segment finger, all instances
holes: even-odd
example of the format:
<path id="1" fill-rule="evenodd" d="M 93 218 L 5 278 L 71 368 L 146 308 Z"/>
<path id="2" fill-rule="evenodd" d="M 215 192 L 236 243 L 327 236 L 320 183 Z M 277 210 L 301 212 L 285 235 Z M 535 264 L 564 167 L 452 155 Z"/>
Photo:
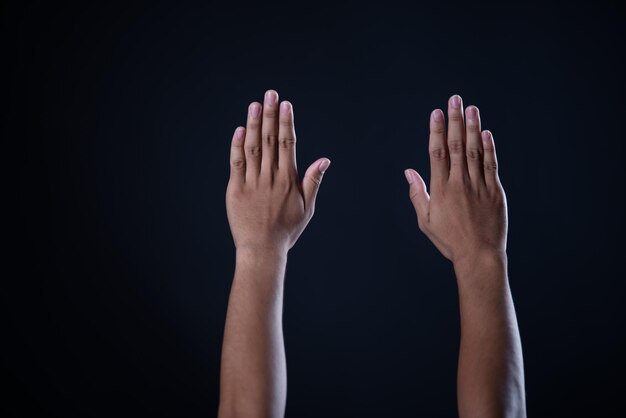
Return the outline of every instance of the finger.
<path id="1" fill-rule="evenodd" d="M 424 224 L 426 224 L 428 220 L 430 196 L 427 191 L 425 183 L 421 176 L 413 169 L 407 169 L 405 172 L 406 179 L 409 184 L 409 197 L 415 209 L 420 227 L 422 230 Z"/>
<path id="2" fill-rule="evenodd" d="M 481 135 L 484 154 L 484 163 L 483 161 L 485 179 L 488 189 L 493 189 L 497 188 L 499 184 L 498 173 L 498 167 L 495 146 L 492 133 L 488 130 L 484 130 Z"/>
<path id="3" fill-rule="evenodd" d="M 465 132 L 462 105 L 462 100 L 459 95 L 455 95 L 450 98 L 448 105 L 448 124 L 447 141 L 448 151 L 450 155 L 450 179 L 460 179 L 467 175 L 467 168 L 465 152 Z"/>
<path id="4" fill-rule="evenodd" d="M 261 174 L 267 176 L 271 179 L 277 162 L 277 157 L 278 121 L 278 95 L 276 91 L 272 90 L 268 90 L 265 94 L 263 110 L 262 135 L 262 153 Z"/>
<path id="5" fill-rule="evenodd" d="M 244 148 L 246 159 L 246 182 L 255 182 L 259 175 L 262 153 L 261 155 L 262 150 L 260 140 L 261 119 L 260 117 L 262 108 L 261 104 L 257 102 L 252 102 L 249 107 L 245 140 Z"/>
<path id="6" fill-rule="evenodd" d="M 288 101 L 283 101 L 280 106 L 279 129 L 278 139 L 279 171 L 284 175 L 293 177 L 294 179 L 297 178 L 296 151 L 296 137 L 294 125 L 294 114 L 292 104 Z"/>
<path id="7" fill-rule="evenodd" d="M 305 206 L 305 210 L 314 210 L 316 196 L 324 174 L 330 164 L 330 160 L 327 158 L 321 158 L 309 166 L 305 173 L 302 184 Z"/>
<path id="8" fill-rule="evenodd" d="M 430 121 L 429 150 L 431 171 L 431 188 L 440 186 L 447 181 L 449 174 L 448 152 L 446 142 L 445 118 L 443 112 L 439 108 L 431 112 Z"/>
<path id="9" fill-rule="evenodd" d="M 230 163 L 230 175 L 231 181 L 241 184 L 245 183 L 246 161 L 244 149 L 245 128 L 239 126 L 234 132 L 231 144 Z"/>
<path id="10" fill-rule="evenodd" d="M 484 183 L 483 156 L 483 152 L 481 136 L 481 124 L 479 111 L 476 106 L 468 106 L 466 110 L 466 154 L 468 170 L 471 181 L 474 186 L 477 186 Z"/>

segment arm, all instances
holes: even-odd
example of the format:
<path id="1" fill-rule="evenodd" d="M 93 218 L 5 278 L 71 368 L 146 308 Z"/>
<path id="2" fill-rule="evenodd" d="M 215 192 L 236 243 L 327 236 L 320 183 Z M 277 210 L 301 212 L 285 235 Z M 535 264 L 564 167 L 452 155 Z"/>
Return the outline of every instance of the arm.
<path id="1" fill-rule="evenodd" d="M 279 108 L 277 92 L 271 90 L 266 93 L 264 105 L 256 102 L 249 105 L 247 127 L 236 128 L 231 145 L 231 174 L 226 195 L 227 214 L 236 249 L 236 267 L 229 300 L 222 351 L 219 416 L 223 418 L 232 417 L 280 417 L 284 415 L 286 399 L 286 364 L 282 328 L 282 308 L 283 284 L 288 250 L 293 246 L 313 215 L 316 195 L 324 172 L 330 163 L 329 159 L 319 159 L 310 166 L 301 183 L 296 169 L 295 136 L 292 104 L 283 101 Z"/>
<path id="2" fill-rule="evenodd" d="M 514 308 L 508 281 L 506 247 L 507 221 L 506 198 L 497 173 L 497 162 L 492 134 L 488 131 L 481 131 L 479 111 L 474 105 L 465 110 L 465 123 L 461 98 L 453 95 L 448 104 L 448 122 L 447 130 L 442 110 L 437 109 L 431 113 L 429 149 L 431 166 L 430 195 L 423 180 L 416 171 L 409 169 L 405 172 L 410 189 L 410 197 L 417 213 L 418 225 L 445 257 L 453 262 L 459 291 L 461 322 L 461 338 L 457 384 L 459 413 L 461 417 L 526 417 L 522 351 Z"/>

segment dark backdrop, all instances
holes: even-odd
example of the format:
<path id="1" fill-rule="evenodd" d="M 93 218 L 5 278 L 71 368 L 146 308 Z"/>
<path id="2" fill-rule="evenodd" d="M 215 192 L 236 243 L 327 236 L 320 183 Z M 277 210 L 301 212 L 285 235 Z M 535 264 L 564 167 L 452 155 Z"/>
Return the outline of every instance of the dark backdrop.
<path id="1" fill-rule="evenodd" d="M 290 255 L 286 283 L 284 322 L 289 378 L 287 417 L 450 417 L 456 414 L 455 381 L 459 327 L 456 287 L 451 266 L 418 230 L 402 170 L 410 166 L 428 175 L 427 134 L 428 113 L 456 93 L 481 109 L 484 127 L 494 132 L 509 206 L 510 279 L 523 340 L 529 415 L 537 417 L 609 416 L 623 407 L 624 337 L 624 73 L 625 16 L 615 4 L 555 7 L 456 5 L 371 6 L 360 3 L 327 6 L 258 3 L 255 7 L 213 1 L 195 5 L 151 1 L 120 6 L 26 2 L 3 5 L 3 38 L 6 44 L 4 133 L 5 239 L 2 309 L 4 349 L 2 375 L 10 386 L 2 392 L 2 416 L 121 416 L 188 417 L 214 416 L 217 410 L 220 346 L 235 255 L 224 206 L 230 140 L 234 127 L 245 122 L 246 105 L 272 87 L 295 104 L 300 168 L 325 155 L 333 160 L 320 191 L 316 215 Z"/>

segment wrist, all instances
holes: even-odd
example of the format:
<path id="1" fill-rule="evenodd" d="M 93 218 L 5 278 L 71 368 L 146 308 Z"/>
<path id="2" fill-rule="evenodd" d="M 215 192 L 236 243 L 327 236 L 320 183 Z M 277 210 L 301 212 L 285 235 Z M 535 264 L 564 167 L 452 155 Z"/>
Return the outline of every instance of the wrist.
<path id="1" fill-rule="evenodd" d="M 454 267 L 463 269 L 471 266 L 480 265 L 499 264 L 507 262 L 507 255 L 505 250 L 491 249 L 480 249 L 463 253 L 454 257 L 452 260 Z"/>
<path id="2" fill-rule="evenodd" d="M 499 272 L 503 274 L 496 274 L 497 277 L 506 277 L 506 271 L 508 260 L 505 250 L 491 250 L 479 250 L 456 257 L 453 261 L 454 269 L 458 280 L 475 280 L 471 278 L 489 277 L 493 275 L 492 273 Z"/>
<path id="3" fill-rule="evenodd" d="M 454 261 L 454 267 L 459 297 L 462 309 L 473 309 L 500 306 L 510 293 L 507 270 L 507 257 L 505 251 L 480 251 Z"/>
<path id="4" fill-rule="evenodd" d="M 283 282 L 287 261 L 287 252 L 280 249 L 261 247 L 238 247 L 236 252 L 235 275 L 234 282 L 243 283 L 254 286 L 258 289 L 266 289 L 268 285 L 272 288 Z"/>
<path id="5" fill-rule="evenodd" d="M 286 262 L 288 250 L 285 248 L 277 246 L 244 246 L 236 248 L 236 262 L 241 263 L 254 262 L 252 263 L 273 262 L 273 263 L 280 262 Z"/>

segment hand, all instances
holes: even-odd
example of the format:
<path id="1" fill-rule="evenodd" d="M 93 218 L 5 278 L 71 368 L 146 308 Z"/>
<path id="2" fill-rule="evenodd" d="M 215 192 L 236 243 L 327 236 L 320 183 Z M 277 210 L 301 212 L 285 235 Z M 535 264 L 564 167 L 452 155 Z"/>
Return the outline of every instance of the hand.
<path id="1" fill-rule="evenodd" d="M 497 173 L 497 163 L 493 137 L 490 131 L 481 131 L 479 111 L 476 106 L 468 106 L 464 112 L 468 123 L 464 124 L 462 101 L 459 95 L 450 97 L 448 105 L 448 122 L 447 134 L 443 111 L 435 109 L 430 116 L 430 132 L 429 147 L 431 171 L 430 197 L 422 178 L 415 170 L 407 169 L 405 174 L 410 186 L 410 198 L 416 210 L 419 226 L 444 256 L 454 262 L 463 259 L 471 259 L 486 251 L 505 255 L 506 245 L 507 222 L 506 197 Z"/>
<path id="2" fill-rule="evenodd" d="M 316 195 L 324 173 L 331 161 L 326 158 L 317 159 L 307 170 L 301 183 L 296 166 L 296 139 L 292 104 L 286 100 L 279 104 L 277 91 L 270 90 L 265 93 L 264 106 L 255 101 L 249 105 L 248 111 L 247 128 L 238 127 L 235 131 L 232 141 L 230 162 L 231 172 L 226 194 L 226 204 L 229 223 L 237 250 L 250 249 L 254 251 L 265 250 L 287 252 L 295 243 L 314 213 Z"/>

